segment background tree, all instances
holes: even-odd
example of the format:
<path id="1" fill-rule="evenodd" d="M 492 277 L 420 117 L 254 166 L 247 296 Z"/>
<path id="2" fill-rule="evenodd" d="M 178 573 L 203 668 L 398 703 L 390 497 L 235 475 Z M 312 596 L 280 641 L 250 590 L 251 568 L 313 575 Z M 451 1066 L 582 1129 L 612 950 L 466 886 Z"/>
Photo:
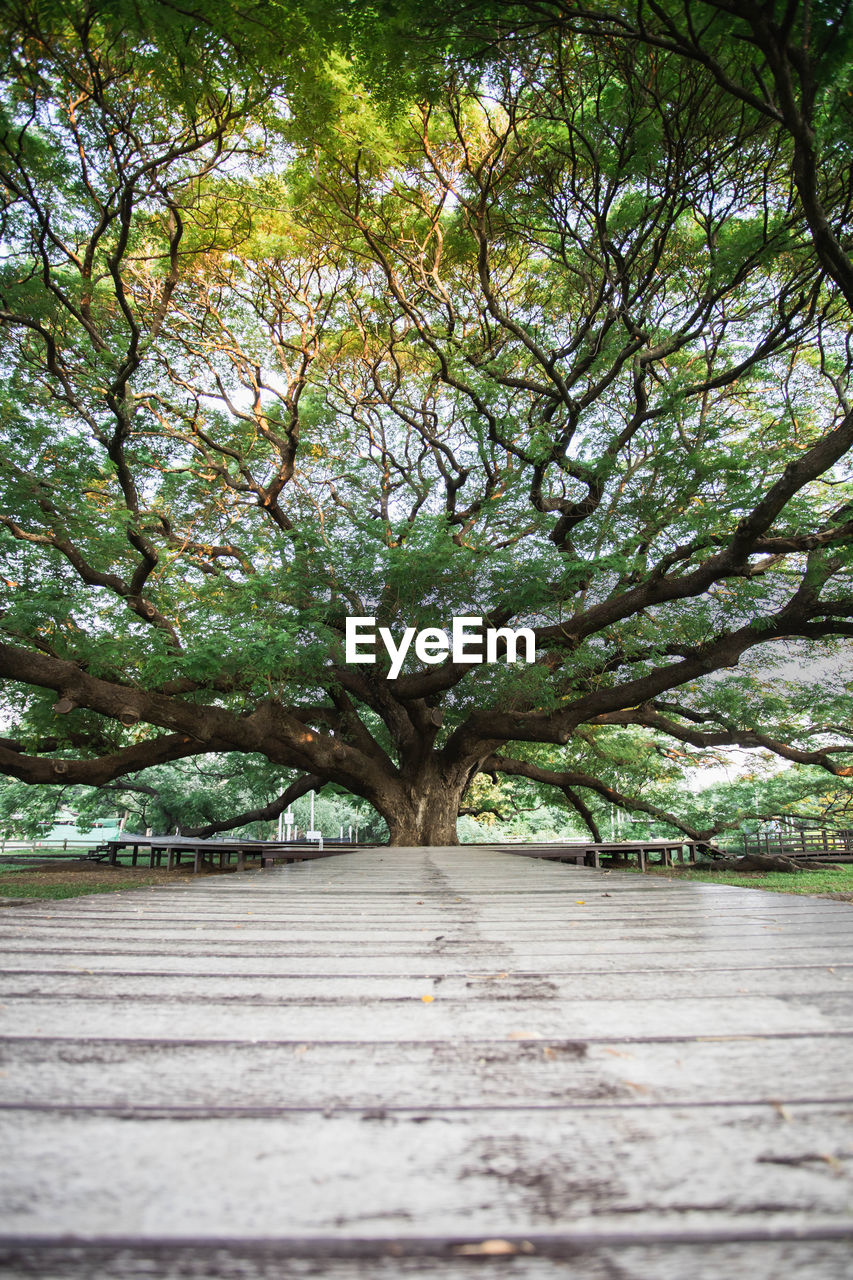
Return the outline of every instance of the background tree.
<path id="1" fill-rule="evenodd" d="M 76 785 L 33 786 L 10 778 L 0 778 L 0 834 L 8 837 L 46 835 L 56 823 L 71 820 L 83 833 L 104 820 L 116 824 L 125 817 L 128 831 L 172 834 L 178 828 L 183 834 L 209 836 L 239 828 L 241 834 L 263 839 L 277 839 L 279 814 L 292 809 L 300 836 L 310 827 L 310 779 L 303 779 L 280 794 L 281 781 L 263 758 L 239 754 L 200 757 L 155 767 L 95 788 Z M 368 804 L 330 789 L 315 797 L 315 822 L 328 838 L 337 837 L 342 826 L 344 838 L 348 839 L 350 826 L 361 840 L 387 840 L 387 827 Z"/>
<path id="2" fill-rule="evenodd" d="M 794 698 L 761 700 L 759 678 L 730 675 L 744 656 L 798 641 L 804 660 L 832 664 L 832 644 L 851 633 L 849 448 L 853 440 L 846 284 L 830 249 L 815 253 L 816 225 L 800 189 L 800 144 L 790 123 L 732 88 L 717 68 L 669 43 L 576 23 L 552 5 L 525 43 L 498 33 L 485 77 L 432 57 L 427 99 L 393 114 L 358 81 L 329 36 L 312 48 L 310 75 L 248 74 L 245 54 L 207 27 L 184 27 L 158 51 L 173 74 L 152 79 L 158 57 L 117 34 L 102 9 L 68 7 L 50 31 L 25 4 L 11 22 L 0 164 L 7 192 L 1 317 L 6 331 L 2 524 L 8 574 L 0 662 L 15 728 L 0 747 L 0 769 L 24 781 L 101 784 L 174 761 L 230 751 L 262 756 L 304 788 L 323 780 L 372 803 L 397 843 L 453 843 L 468 788 L 484 772 L 548 784 L 593 833 L 600 803 L 638 811 L 707 839 L 718 829 L 621 788 L 615 756 L 659 761 L 663 747 L 756 747 L 844 776 L 850 745 L 835 716 L 818 726 Z M 453 614 L 535 629 L 539 657 L 532 667 L 408 662 L 394 681 L 382 664 L 347 665 L 341 644 L 346 614 L 376 616 L 382 626 L 445 626 Z M 842 251 L 849 224 L 850 173 L 839 138 L 818 159 L 822 213 Z M 219 50 L 191 90 L 194 39 Z"/>

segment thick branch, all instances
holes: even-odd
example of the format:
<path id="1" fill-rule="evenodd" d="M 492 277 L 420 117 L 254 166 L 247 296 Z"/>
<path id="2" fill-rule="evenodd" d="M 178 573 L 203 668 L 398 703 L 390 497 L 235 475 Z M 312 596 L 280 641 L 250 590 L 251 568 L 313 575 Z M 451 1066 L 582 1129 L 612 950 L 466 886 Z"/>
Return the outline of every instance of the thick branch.
<path id="1" fill-rule="evenodd" d="M 330 734 L 321 734 L 303 724 L 286 708 L 272 701 L 261 702 L 251 714 L 243 716 L 210 704 L 193 703 L 90 676 L 78 664 L 7 644 L 0 644 L 0 676 L 59 692 L 61 696 L 55 706 L 57 713 L 71 712 L 75 707 L 85 707 L 128 725 L 140 721 L 182 733 L 195 744 L 195 752 L 236 750 L 262 754 L 279 765 L 322 775 L 371 800 L 388 780 L 375 759 L 366 757 L 359 749 Z"/>
<path id="2" fill-rule="evenodd" d="M 100 786 L 120 776 L 157 765 L 203 753 L 205 749 L 196 739 L 180 734 L 173 734 L 147 740 L 108 755 L 89 760 L 29 756 L 19 751 L 0 745 L 0 772 L 32 784 L 56 783 Z"/>

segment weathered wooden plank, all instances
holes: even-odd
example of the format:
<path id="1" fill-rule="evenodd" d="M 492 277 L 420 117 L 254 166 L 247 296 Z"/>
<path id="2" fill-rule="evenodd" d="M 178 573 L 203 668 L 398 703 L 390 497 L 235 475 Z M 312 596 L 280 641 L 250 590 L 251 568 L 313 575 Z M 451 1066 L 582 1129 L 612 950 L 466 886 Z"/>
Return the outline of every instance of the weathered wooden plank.
<path id="1" fill-rule="evenodd" d="M 471 955 L 459 949 L 437 948 L 430 943 L 422 947 L 383 953 L 367 947 L 348 955 L 329 949 L 295 951 L 255 948 L 247 952 L 219 950 L 215 934 L 207 946 L 199 942 L 190 948 L 172 947 L 107 949 L 94 947 L 25 947 L 0 954 L 0 963 L 6 972 L 31 971 L 40 961 L 51 971 L 62 969 L 68 972 L 110 971 L 118 967 L 124 972 L 164 972 L 217 975 L 232 971 L 259 976 L 328 974 L 382 976 L 382 971 L 413 975 L 484 973 L 510 971 L 494 962 L 494 953 L 484 957 L 485 963 L 472 963 Z M 624 974 L 629 967 L 649 974 L 674 972 L 673 950 L 611 952 L 576 949 L 549 956 L 513 949 L 511 971 L 539 974 Z M 832 946 L 803 948 L 784 946 L 760 950 L 727 948 L 722 959 L 719 951 L 693 949 L 680 953 L 686 971 L 731 973 L 733 993 L 736 989 L 735 977 L 792 963 L 822 970 L 850 962 Z"/>
<path id="2" fill-rule="evenodd" d="M 801 1100 L 851 1101 L 853 1078 L 837 1064 L 853 1053 L 853 1037 L 786 1037 L 612 1041 L 579 1040 L 374 1043 L 283 1042 L 278 1044 L 120 1040 L 25 1039 L 0 1042 L 0 1106 L 97 1107 L 142 1111 L 174 1108 L 190 1114 L 194 1109 L 357 1108 L 513 1107 L 674 1106 L 765 1102 L 771 1106 Z M 224 1090 L 223 1081 L 239 1083 Z"/>
<path id="3" fill-rule="evenodd" d="M 137 971 L 113 968 L 97 970 L 0 969 L 0 996 L 4 1001 L 39 1000 L 55 996 L 87 1000 L 172 1000 L 182 1002 L 236 1002 L 258 1004 L 398 1001 L 420 999 L 426 990 L 443 1000 L 524 1000 L 541 998 L 594 1001 L 732 997 L 733 976 L 742 975 L 736 994 L 779 997 L 853 994 L 853 964 L 757 967 L 749 970 L 687 968 L 645 971 L 634 966 L 606 972 L 566 970 L 498 970 L 443 973 L 439 955 L 429 971 L 388 974 L 358 972 L 324 973 L 320 968 L 300 974 L 242 973 L 225 968 L 189 974 L 177 969 Z"/>
<path id="4" fill-rule="evenodd" d="M 200 946 L 216 947 L 226 952 L 251 952 L 256 946 L 266 950 L 303 953 L 309 948 L 319 953 L 339 954 L 341 941 L 376 954 L 398 954 L 442 940 L 449 947 L 474 949 L 495 944 L 544 954 L 613 953 L 637 954 L 644 946 L 651 953 L 695 948 L 707 956 L 722 946 L 741 953 L 749 950 L 774 952 L 790 946 L 798 951 L 833 947 L 839 960 L 853 963 L 853 940 L 847 928 L 821 924 L 772 922 L 716 929 L 711 937 L 697 937 L 697 927 L 654 928 L 572 917 L 540 931 L 527 927 L 502 927 L 501 923 L 479 923 L 476 932 L 459 922 L 445 919 L 418 921 L 407 928 L 388 928 L 380 934 L 380 922 L 341 923 L 339 928 L 321 929 L 291 924 L 263 929 L 234 920 L 215 924 L 199 924 L 189 920 L 165 929 L 155 923 L 149 928 L 52 930 L 48 927 L 6 936 L 0 943 L 0 955 L 49 946 L 52 951 L 65 947 L 134 952 L 141 945 L 155 950 L 177 945 L 189 951 Z"/>
<path id="5" fill-rule="evenodd" d="M 477 935 L 473 939 L 463 924 L 446 918 L 429 920 L 419 917 L 403 926 L 388 922 L 377 939 L 377 922 L 353 920 L 319 927 L 309 922 L 299 926 L 289 923 L 261 928 L 249 921 L 202 922 L 184 921 L 165 929 L 160 923 L 141 920 L 98 929 L 54 927 L 32 923 L 25 933 L 29 945 L 56 940 L 68 933 L 78 946 L 93 942 L 100 947 L 113 943 L 117 951 L 139 937 L 155 946 L 183 940 L 188 932 L 216 932 L 219 945 L 247 949 L 254 945 L 291 945 L 297 927 L 299 946 L 338 944 L 342 938 L 357 948 L 365 944 L 381 952 L 423 944 L 422 934 L 444 929 L 443 940 L 470 947 L 495 941 L 510 946 L 541 947 L 543 954 L 570 945 L 582 947 L 588 934 L 601 949 L 611 942 L 628 950 L 632 943 L 673 946 L 695 940 L 696 926 L 664 924 L 655 926 L 594 919 L 574 913 L 561 922 L 539 928 L 530 923 L 505 926 L 500 922 L 478 921 Z M 842 948 L 849 956 L 853 955 L 853 937 L 846 922 L 798 926 L 796 919 L 786 922 L 743 922 L 714 928 L 714 939 L 723 946 L 736 942 L 741 950 L 749 940 L 761 945 L 788 930 L 800 941 L 809 938 Z M 16 934 L 6 940 L 4 949 L 15 950 Z"/>
<path id="6" fill-rule="evenodd" d="M 238 1236 L 299 1235 L 421 1234 L 424 1223 L 437 1235 L 480 1234 L 488 1238 L 534 1230 L 659 1230 L 676 1216 L 681 1227 L 696 1227 L 714 1217 L 726 1231 L 759 1214 L 763 1227 L 848 1223 L 853 1185 L 853 1104 L 788 1107 L 784 1115 L 771 1107 L 570 1110 L 361 1112 L 289 1112 L 256 1118 L 138 1119 L 34 1112 L 0 1116 L 5 1148 L 19 1153 L 0 1173 L 5 1230 L 20 1233 L 40 1230 L 110 1235 L 119 1221 L 131 1233 L 218 1235 L 226 1222 Z"/>
<path id="7" fill-rule="evenodd" d="M 652 1280 L 713 1280 L 747 1274 L 754 1280 L 772 1280 L 801 1274 L 811 1280 L 837 1280 L 849 1274 L 850 1239 L 755 1239 L 742 1232 L 734 1240 L 687 1239 L 672 1233 L 661 1239 L 632 1241 L 630 1236 L 532 1233 L 533 1238 L 485 1242 L 469 1235 L 443 1241 L 431 1238 L 378 1238 L 347 1242 L 324 1240 L 237 1240 L 181 1239 L 162 1244 L 143 1238 L 121 1238 L 113 1242 L 71 1242 L 60 1244 L 44 1239 L 0 1243 L 0 1263 L 9 1277 L 39 1275 L 44 1280 L 149 1280 L 153 1276 L 208 1278 L 214 1276 L 227 1280 L 302 1280 L 307 1276 L 321 1276 L 328 1280 L 361 1280 L 366 1276 L 393 1279 L 400 1275 L 459 1280 L 475 1275 L 490 1280 Z"/>
<path id="8" fill-rule="evenodd" d="M 848 992 L 784 997 L 743 994 L 736 1002 L 729 997 L 633 1000 L 529 999 L 446 1001 L 428 980 L 422 994 L 431 998 L 428 1004 L 418 997 L 396 1002 L 358 1000 L 331 1005 L 289 1003 L 280 1005 L 163 1000 L 92 1001 L 45 997 L 33 1002 L 9 1002 L 4 1012 L 5 1034 L 59 1036 L 72 1029 L 74 1037 L 162 1038 L 174 1032 L 178 1018 L 182 1039 L 236 1038 L 261 1039 L 413 1040 L 544 1037 L 730 1035 L 835 1031 L 853 1032 L 853 998 Z"/>

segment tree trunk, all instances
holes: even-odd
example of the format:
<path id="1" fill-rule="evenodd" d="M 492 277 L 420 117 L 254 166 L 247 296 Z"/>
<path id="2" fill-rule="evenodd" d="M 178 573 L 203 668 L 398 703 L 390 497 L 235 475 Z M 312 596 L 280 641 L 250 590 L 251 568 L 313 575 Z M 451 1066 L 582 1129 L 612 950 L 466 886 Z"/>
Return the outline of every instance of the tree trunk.
<path id="1" fill-rule="evenodd" d="M 399 847 L 434 846 L 454 846 L 458 844 L 457 828 L 458 796 L 431 790 L 422 796 L 411 805 L 383 815 L 389 827 L 391 845 Z"/>
<path id="2" fill-rule="evenodd" d="M 379 809 L 389 827 L 390 844 L 397 847 L 438 846 L 454 846 L 459 844 L 456 825 L 463 792 L 467 783 L 467 775 L 460 778 L 454 774 L 449 775 L 433 766 L 425 768 L 418 774 L 403 781 Z"/>

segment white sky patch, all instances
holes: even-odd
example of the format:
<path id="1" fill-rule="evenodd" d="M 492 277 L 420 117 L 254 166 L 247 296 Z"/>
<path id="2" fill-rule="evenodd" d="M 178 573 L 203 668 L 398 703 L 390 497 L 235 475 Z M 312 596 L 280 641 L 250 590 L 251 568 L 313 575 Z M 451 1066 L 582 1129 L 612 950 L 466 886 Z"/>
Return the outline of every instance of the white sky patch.
<path id="1" fill-rule="evenodd" d="M 769 764 L 778 766 L 770 770 L 776 772 L 791 766 L 780 758 L 773 762 L 768 762 L 763 748 L 757 748 L 750 750 L 734 748 L 725 753 L 725 762 L 703 765 L 699 764 L 685 771 L 684 780 L 688 788 L 695 792 L 702 792 L 713 786 L 735 783 L 747 774 L 754 774 L 760 766 L 762 773 L 767 771 Z"/>

